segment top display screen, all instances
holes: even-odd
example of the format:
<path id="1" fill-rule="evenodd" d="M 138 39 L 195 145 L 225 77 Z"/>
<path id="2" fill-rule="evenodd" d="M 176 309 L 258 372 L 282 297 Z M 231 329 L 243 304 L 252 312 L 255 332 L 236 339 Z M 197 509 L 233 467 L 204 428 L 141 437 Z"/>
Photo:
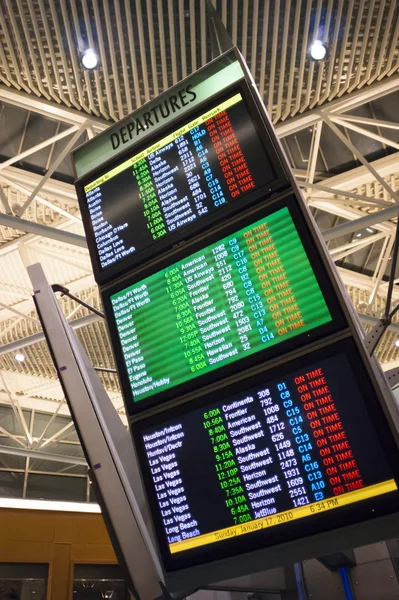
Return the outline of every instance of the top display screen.
<path id="1" fill-rule="evenodd" d="M 188 233 L 183 229 L 205 227 L 210 221 L 205 219 L 220 209 L 237 207 L 238 201 L 260 187 L 266 195 L 281 185 L 278 158 L 272 163 L 262 144 L 241 93 L 236 93 L 179 127 L 136 154 L 125 159 L 83 186 L 84 195 L 80 194 L 81 206 L 88 238 L 99 274 L 126 260 L 131 265 L 152 255 L 154 243 L 159 251 L 159 241 L 171 245 L 178 241 L 175 234 L 179 232 L 179 239 Z"/>
<path id="2" fill-rule="evenodd" d="M 117 362 L 126 397 L 133 398 L 132 411 L 137 412 L 133 405 L 153 397 L 157 404 L 165 392 L 175 395 L 182 391 L 177 387 L 186 384 L 186 389 L 195 387 L 190 381 L 259 352 L 267 351 L 268 357 L 286 352 L 290 347 L 297 347 L 314 339 L 316 329 L 320 336 L 337 323 L 330 311 L 333 294 L 320 288 L 315 272 L 318 262 L 314 256 L 310 262 L 297 227 L 301 225 L 293 200 L 291 196 L 285 201 L 289 206 L 272 210 L 258 219 L 224 237 L 219 236 L 215 242 L 131 285 L 119 283 L 103 296 L 112 338 L 117 352 Z M 295 214 L 294 222 L 291 213 Z"/>

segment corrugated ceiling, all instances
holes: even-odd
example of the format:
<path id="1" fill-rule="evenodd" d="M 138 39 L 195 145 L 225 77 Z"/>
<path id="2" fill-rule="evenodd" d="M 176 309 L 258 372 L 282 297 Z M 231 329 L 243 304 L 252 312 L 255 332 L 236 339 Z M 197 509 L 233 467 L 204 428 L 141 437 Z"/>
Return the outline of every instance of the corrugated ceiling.
<path id="1" fill-rule="evenodd" d="M 117 120 L 197 69 L 211 58 L 211 46 L 206 25 L 206 0 L 57 0 L 0 0 L 0 80 L 3 84 L 106 119 Z M 233 41 L 243 52 L 274 122 L 285 119 L 392 75 L 398 69 L 399 51 L 399 4 L 394 0 L 213 0 L 215 5 Z M 100 68 L 90 74 L 79 67 L 79 53 L 88 46 L 97 48 L 101 58 Z M 320 64 L 308 60 L 309 44 L 317 37 L 328 44 L 328 59 Z"/>

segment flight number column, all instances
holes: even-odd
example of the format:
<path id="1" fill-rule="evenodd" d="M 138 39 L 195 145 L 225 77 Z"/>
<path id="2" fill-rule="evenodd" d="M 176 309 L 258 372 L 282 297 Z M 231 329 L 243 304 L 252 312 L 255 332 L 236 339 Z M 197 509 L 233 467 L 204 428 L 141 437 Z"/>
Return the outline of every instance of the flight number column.
<path id="1" fill-rule="evenodd" d="M 200 175 L 195 173 L 197 166 L 194 155 L 189 146 L 189 142 L 186 136 L 181 136 L 175 140 L 175 141 L 182 166 L 189 185 L 190 192 L 194 203 L 197 214 L 200 216 L 207 213 L 208 209 L 206 205 L 203 201 L 206 200 L 206 195 L 201 186 L 201 180 Z"/>
<path id="2" fill-rule="evenodd" d="M 238 294 L 237 286 L 234 281 L 233 275 L 235 270 L 233 265 L 228 262 L 229 254 L 228 249 L 230 248 L 223 243 L 213 249 L 213 257 L 215 261 L 217 272 L 220 278 L 224 292 L 229 306 L 229 310 L 235 324 L 237 333 L 243 350 L 245 351 L 251 348 L 250 340 L 248 334 L 251 329 L 250 318 L 245 309 L 247 308 L 244 301 Z"/>
<path id="3" fill-rule="evenodd" d="M 280 397 L 279 402 L 274 399 L 269 388 L 257 391 L 258 400 L 262 408 L 268 428 L 278 459 L 281 471 L 284 475 L 285 485 L 288 489 L 288 494 L 291 502 L 294 507 L 302 506 L 310 502 L 300 462 L 300 449 L 293 444 L 290 438 L 294 435 L 294 429 L 287 425 L 285 411 L 281 411 L 280 401 L 283 400 L 283 406 L 291 406 L 291 400 L 284 383 L 277 385 L 278 392 Z M 296 436 L 294 441 L 298 442 Z"/>

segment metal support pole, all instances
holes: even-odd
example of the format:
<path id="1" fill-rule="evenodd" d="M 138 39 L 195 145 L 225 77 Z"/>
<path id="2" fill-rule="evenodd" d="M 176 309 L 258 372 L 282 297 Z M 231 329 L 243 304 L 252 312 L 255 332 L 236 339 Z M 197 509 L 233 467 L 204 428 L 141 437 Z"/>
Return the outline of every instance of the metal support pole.
<path id="1" fill-rule="evenodd" d="M 51 286 L 54 292 L 60 292 L 62 297 L 65 295 L 91 312 L 95 314 L 105 320 L 105 315 L 94 307 L 88 304 L 76 296 L 70 293 L 68 289 L 58 284 L 54 284 Z"/>
<path id="2" fill-rule="evenodd" d="M 340 567 L 339 570 L 342 582 L 346 600 L 355 600 L 354 597 L 350 580 L 347 567 Z"/>
<path id="3" fill-rule="evenodd" d="M 294 564 L 294 570 L 296 582 L 298 596 L 299 600 L 307 600 L 308 597 L 304 575 L 303 567 L 302 563 L 298 562 Z"/>
<path id="4" fill-rule="evenodd" d="M 234 46 L 232 41 L 224 25 L 210 0 L 206 0 L 206 14 L 208 25 L 212 51 L 212 58 L 215 58 Z"/>

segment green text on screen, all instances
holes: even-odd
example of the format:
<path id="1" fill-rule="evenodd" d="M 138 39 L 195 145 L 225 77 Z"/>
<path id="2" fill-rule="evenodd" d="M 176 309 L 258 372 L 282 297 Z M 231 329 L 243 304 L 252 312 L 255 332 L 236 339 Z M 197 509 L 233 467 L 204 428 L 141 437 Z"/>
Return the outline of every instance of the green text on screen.
<path id="1" fill-rule="evenodd" d="M 178 262 L 111 296 L 111 301 L 125 364 L 135 402 L 169 389 L 226 365 L 332 321 L 331 316 L 293 221 L 287 208 L 283 208 Z"/>

